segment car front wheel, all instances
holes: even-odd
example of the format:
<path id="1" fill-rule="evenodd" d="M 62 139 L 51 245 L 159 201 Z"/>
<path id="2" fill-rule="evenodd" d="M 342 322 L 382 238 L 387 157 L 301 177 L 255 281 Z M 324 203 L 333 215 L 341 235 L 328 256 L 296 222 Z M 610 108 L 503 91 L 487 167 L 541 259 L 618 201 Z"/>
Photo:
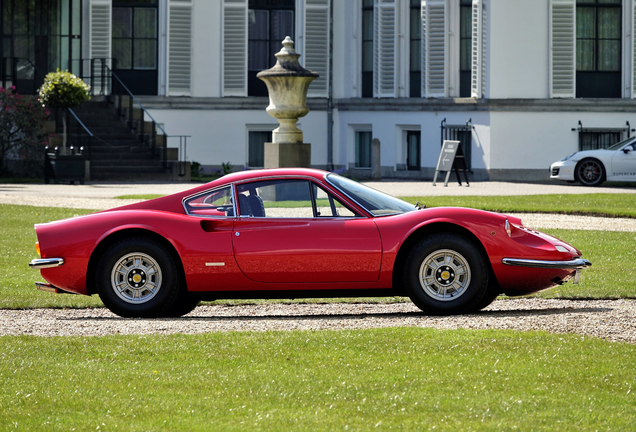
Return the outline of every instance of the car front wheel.
<path id="1" fill-rule="evenodd" d="M 161 317 L 175 304 L 179 297 L 180 283 L 176 265 L 171 255 L 163 246 L 156 242 L 145 238 L 131 238 L 113 244 L 106 252 L 98 267 L 97 274 L 97 291 L 104 304 L 114 313 L 123 317 Z"/>
<path id="2" fill-rule="evenodd" d="M 605 172 L 603 164 L 599 161 L 595 159 L 584 159 L 577 164 L 575 172 L 576 179 L 584 186 L 600 186 L 605 180 Z"/>
<path id="3" fill-rule="evenodd" d="M 427 314 L 436 315 L 445 315 L 465 313 L 475 310 L 486 293 L 488 286 L 488 269 L 481 251 L 473 243 L 461 236 L 451 233 L 446 234 L 436 234 L 425 238 L 411 251 L 406 263 L 405 282 L 411 300 Z"/>

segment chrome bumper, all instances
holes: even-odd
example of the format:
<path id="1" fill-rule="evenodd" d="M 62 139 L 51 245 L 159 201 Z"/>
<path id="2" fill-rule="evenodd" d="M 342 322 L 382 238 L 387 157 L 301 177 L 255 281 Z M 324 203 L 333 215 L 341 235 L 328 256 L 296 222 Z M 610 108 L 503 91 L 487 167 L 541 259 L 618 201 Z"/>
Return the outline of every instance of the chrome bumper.
<path id="1" fill-rule="evenodd" d="M 43 259 L 33 259 L 29 264 L 30 267 L 34 269 L 41 269 L 57 267 L 61 266 L 65 263 L 63 258 L 45 258 Z"/>
<path id="2" fill-rule="evenodd" d="M 502 263 L 506 265 L 537 268 L 554 269 L 584 269 L 591 266 L 591 262 L 584 259 L 575 259 L 567 261 L 555 261 L 535 260 L 527 259 L 507 258 L 503 258 Z"/>

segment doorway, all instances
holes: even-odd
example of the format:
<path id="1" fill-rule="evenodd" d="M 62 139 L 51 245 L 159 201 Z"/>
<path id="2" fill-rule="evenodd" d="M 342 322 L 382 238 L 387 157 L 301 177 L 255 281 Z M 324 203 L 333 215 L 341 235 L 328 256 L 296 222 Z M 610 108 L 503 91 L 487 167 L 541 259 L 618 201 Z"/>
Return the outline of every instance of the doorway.
<path id="1" fill-rule="evenodd" d="M 158 95 L 158 0 L 114 0 L 112 12 L 112 53 L 114 61 L 114 71 L 128 89 L 135 95 Z M 119 94 L 126 92 L 115 78 L 113 84 L 113 91 Z"/>

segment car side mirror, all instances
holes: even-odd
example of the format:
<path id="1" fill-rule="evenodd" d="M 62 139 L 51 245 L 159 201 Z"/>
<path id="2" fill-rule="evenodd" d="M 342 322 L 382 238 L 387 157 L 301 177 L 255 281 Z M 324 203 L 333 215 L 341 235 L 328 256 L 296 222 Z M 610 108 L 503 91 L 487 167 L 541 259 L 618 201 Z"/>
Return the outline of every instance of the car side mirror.
<path id="1" fill-rule="evenodd" d="M 623 152 L 626 154 L 630 153 L 633 150 L 629 147 L 625 147 L 627 148 L 623 148 Z"/>

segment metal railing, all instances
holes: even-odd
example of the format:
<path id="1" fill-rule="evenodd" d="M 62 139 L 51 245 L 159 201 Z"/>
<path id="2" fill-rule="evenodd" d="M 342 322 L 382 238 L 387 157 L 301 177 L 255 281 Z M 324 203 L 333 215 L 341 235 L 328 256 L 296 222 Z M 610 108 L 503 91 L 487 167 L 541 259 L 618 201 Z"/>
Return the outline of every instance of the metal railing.
<path id="1" fill-rule="evenodd" d="M 186 162 L 187 140 L 191 135 L 168 135 L 115 72 L 111 66 L 117 64 L 117 60 L 112 58 L 81 59 L 80 70 L 88 73 L 80 76 L 90 87 L 90 96 L 106 96 L 109 103 L 113 103 L 119 116 L 124 119 L 129 129 L 138 136 L 139 141 L 149 147 L 153 157 L 160 157 L 163 169 L 168 169 L 168 139 L 179 139 L 179 151 L 177 160 L 179 167 L 178 176 L 186 176 Z M 36 94 L 39 86 L 46 75 L 39 71 L 30 59 L 26 58 L 13 57 L 0 59 L 0 82 L 3 87 L 16 85 L 16 90 L 23 94 Z M 73 110 L 69 109 L 67 113 L 61 113 L 57 109 L 55 115 L 56 125 L 63 115 L 66 116 L 68 128 L 67 135 L 77 142 L 72 143 L 75 148 L 83 147 L 85 156 L 90 160 L 91 150 L 91 143 L 95 137 L 79 118 Z M 162 141 L 162 146 L 157 146 L 158 140 Z M 85 62 L 89 63 L 87 68 Z"/>

